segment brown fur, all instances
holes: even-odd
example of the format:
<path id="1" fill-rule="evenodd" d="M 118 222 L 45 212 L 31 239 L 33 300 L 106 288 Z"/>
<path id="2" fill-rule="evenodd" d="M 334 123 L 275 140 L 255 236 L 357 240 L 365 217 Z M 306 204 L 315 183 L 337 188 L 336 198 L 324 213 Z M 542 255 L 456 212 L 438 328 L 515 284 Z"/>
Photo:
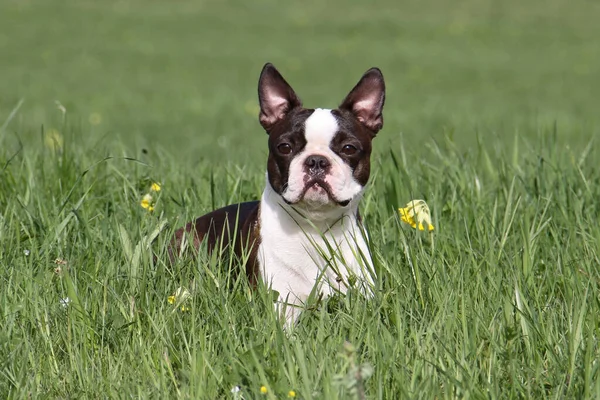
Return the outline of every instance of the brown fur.
<path id="1" fill-rule="evenodd" d="M 218 250 L 225 250 L 235 240 L 233 249 L 236 256 L 241 259 L 244 254 L 248 256 L 245 268 L 245 272 L 251 284 L 255 287 L 259 275 L 257 258 L 256 260 L 258 246 L 260 242 L 260 231 L 258 215 L 260 204 L 257 200 L 238 204 L 230 205 L 207 214 L 189 223 L 184 227 L 176 231 L 174 237 L 169 246 L 169 256 L 172 262 L 182 250 L 183 239 L 189 241 L 194 250 L 198 250 L 203 240 L 207 241 L 208 252 L 213 252 L 218 246 Z"/>

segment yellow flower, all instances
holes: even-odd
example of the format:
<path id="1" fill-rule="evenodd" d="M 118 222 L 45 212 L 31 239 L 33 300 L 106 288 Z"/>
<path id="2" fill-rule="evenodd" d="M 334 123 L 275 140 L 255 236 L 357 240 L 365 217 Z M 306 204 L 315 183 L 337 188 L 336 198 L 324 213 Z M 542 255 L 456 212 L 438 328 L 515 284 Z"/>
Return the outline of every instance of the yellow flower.
<path id="1" fill-rule="evenodd" d="M 267 394 L 268 390 L 266 386 L 263 385 L 262 387 L 261 385 L 260 392 L 263 394 Z"/>
<path id="2" fill-rule="evenodd" d="M 159 183 L 153 182 L 155 183 L 152 183 L 151 187 L 151 191 L 159 192 L 161 189 L 161 187 Z"/>
<path id="3" fill-rule="evenodd" d="M 288 397 L 291 398 L 295 398 L 296 396 L 296 392 L 294 390 L 290 390 L 288 393 Z"/>
<path id="4" fill-rule="evenodd" d="M 179 287 L 175 292 L 175 293 L 167 298 L 168 303 L 172 305 L 177 303 L 179 308 L 183 312 L 189 311 L 191 308 L 183 304 L 191 295 L 189 291 L 185 288 Z"/>
<path id="5" fill-rule="evenodd" d="M 154 207 L 152 203 L 152 196 L 149 194 L 145 194 L 140 203 L 141 207 L 149 211 L 153 211 L 154 209 Z"/>
<path id="6" fill-rule="evenodd" d="M 425 223 L 429 231 L 433 231 L 434 227 L 431 221 L 431 217 L 429 208 L 424 200 L 412 200 L 403 208 L 398 209 L 402 221 L 410 225 L 414 228 L 417 228 L 418 223 L 418 229 L 422 231 L 426 230 L 425 226 L 422 224 Z"/>

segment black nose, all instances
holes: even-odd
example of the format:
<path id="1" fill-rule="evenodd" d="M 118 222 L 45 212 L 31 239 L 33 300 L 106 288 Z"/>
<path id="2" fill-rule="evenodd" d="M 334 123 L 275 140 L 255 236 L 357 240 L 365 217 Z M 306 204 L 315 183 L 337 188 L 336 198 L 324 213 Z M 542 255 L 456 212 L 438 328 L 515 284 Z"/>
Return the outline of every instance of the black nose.
<path id="1" fill-rule="evenodd" d="M 326 157 L 319 155 L 312 155 L 307 157 L 305 161 L 305 166 L 313 173 L 325 171 L 331 165 L 329 161 Z"/>

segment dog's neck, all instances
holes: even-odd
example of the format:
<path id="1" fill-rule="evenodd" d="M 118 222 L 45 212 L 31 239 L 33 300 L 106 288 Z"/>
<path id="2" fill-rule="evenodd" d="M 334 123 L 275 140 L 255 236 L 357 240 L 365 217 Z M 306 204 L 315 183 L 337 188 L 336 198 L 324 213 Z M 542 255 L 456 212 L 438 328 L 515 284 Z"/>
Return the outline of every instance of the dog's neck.
<path id="1" fill-rule="evenodd" d="M 265 188 L 261 200 L 261 208 L 268 209 L 271 215 L 276 215 L 281 222 L 285 221 L 289 222 L 293 221 L 298 227 L 306 232 L 314 232 L 318 234 L 323 234 L 341 224 L 348 222 L 349 218 L 354 224 L 358 215 L 358 206 L 361 199 L 362 195 L 356 197 L 345 207 L 341 207 L 337 205 L 332 205 L 331 207 L 311 208 L 310 205 L 300 204 L 291 205 L 286 203 L 281 196 L 274 191 L 267 178 Z"/>

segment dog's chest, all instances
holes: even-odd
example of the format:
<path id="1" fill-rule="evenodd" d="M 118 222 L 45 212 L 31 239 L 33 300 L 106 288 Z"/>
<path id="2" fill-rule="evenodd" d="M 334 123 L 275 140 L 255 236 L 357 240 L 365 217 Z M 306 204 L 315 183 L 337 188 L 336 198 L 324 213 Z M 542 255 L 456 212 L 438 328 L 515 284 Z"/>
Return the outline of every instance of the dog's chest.
<path id="1" fill-rule="evenodd" d="M 365 239 L 365 233 L 353 214 L 346 216 L 328 230 L 321 231 L 307 224 L 299 225 L 285 210 L 263 204 L 261 208 L 260 223 L 260 244 L 257 254 L 261 277 L 266 285 L 279 292 L 280 299 L 295 303 L 305 301 L 317 283 L 317 291 L 327 296 L 337 291 L 346 292 L 349 284 L 364 282 L 372 283 L 371 275 L 372 267 L 371 258 Z"/>

